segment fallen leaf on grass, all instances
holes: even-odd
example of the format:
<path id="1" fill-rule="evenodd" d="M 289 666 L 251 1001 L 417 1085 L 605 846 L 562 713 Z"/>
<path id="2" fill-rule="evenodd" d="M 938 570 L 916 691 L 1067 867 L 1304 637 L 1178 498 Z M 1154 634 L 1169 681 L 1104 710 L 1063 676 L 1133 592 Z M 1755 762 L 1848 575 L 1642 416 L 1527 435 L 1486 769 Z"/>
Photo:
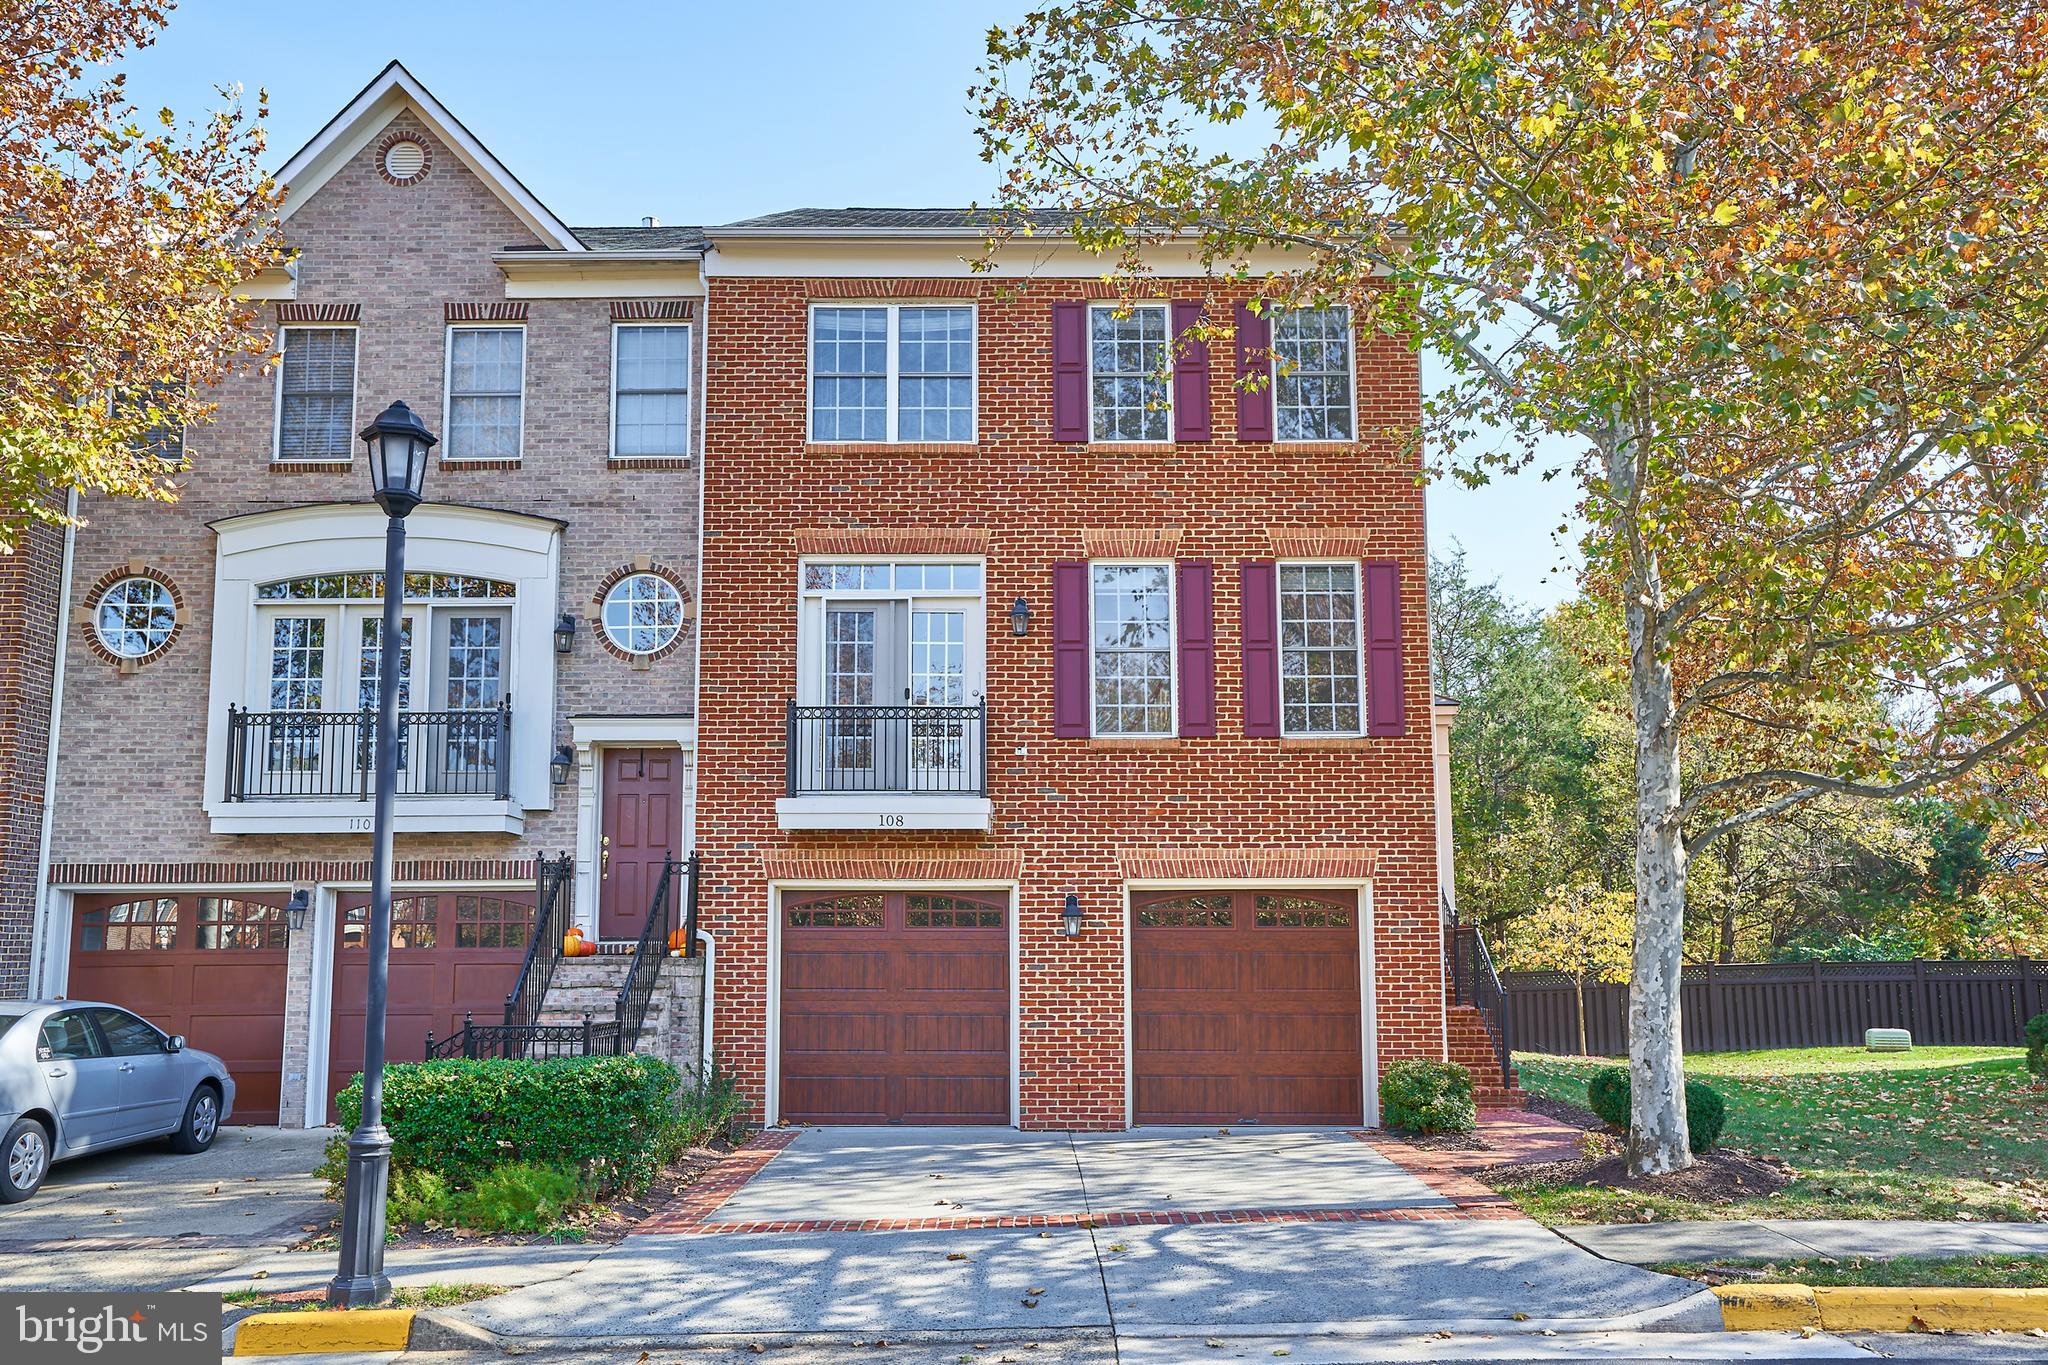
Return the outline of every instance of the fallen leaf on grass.
<path id="1" fill-rule="evenodd" d="M 953 1252 L 946 1255 L 947 1261 L 965 1261 L 970 1258 L 966 1253 L 958 1252 Z"/>

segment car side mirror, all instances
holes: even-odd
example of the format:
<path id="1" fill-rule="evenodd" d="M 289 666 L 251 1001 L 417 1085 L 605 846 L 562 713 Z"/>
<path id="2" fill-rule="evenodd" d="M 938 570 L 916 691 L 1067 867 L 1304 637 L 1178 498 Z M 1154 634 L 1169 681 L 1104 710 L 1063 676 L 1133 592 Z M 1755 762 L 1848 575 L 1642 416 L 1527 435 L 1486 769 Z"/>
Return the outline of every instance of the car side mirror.
<path id="1" fill-rule="evenodd" d="M 185 1035 L 179 1035 L 172 1035 L 168 1038 L 166 1050 L 174 1054 L 183 1050 L 186 1045 Z"/>

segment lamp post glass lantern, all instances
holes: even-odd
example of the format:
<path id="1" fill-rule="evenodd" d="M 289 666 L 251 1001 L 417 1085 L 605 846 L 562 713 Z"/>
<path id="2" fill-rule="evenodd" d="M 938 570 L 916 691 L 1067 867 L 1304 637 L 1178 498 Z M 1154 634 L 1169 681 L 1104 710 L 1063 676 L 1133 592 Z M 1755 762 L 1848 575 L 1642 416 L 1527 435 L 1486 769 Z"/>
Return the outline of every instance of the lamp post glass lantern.
<path id="1" fill-rule="evenodd" d="M 328 1287 L 329 1303 L 356 1308 L 389 1298 L 392 1287 L 384 1271 L 384 1245 L 391 1142 L 381 1115 L 388 989 L 394 818 L 398 752 L 398 668 L 379 668 L 374 758 L 374 818 L 362 1102 L 359 1123 L 348 1139 L 338 1270 Z M 403 401 L 393 403 L 359 434 L 368 451 L 373 498 L 388 516 L 380 641 L 399 640 L 405 577 L 405 517 L 421 503 L 427 454 L 438 441 Z"/>

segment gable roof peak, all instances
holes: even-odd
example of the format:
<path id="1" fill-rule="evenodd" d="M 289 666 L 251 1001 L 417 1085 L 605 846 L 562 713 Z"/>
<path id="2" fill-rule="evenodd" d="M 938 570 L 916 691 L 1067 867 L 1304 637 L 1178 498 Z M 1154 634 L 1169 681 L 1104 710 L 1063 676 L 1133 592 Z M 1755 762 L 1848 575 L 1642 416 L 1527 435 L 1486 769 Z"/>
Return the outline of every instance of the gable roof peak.
<path id="1" fill-rule="evenodd" d="M 535 196 L 396 57 L 390 61 L 277 172 L 277 180 L 286 193 L 280 216 L 288 220 L 296 204 L 305 202 L 402 111 L 410 111 L 480 181 L 547 246 L 567 252 L 587 249 L 573 231 Z"/>

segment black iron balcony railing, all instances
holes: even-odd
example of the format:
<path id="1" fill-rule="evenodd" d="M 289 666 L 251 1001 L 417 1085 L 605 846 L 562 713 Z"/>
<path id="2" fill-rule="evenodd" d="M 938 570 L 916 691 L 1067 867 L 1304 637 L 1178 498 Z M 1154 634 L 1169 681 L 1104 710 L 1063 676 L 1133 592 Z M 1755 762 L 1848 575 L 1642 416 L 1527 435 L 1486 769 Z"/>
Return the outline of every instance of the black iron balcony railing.
<path id="1" fill-rule="evenodd" d="M 373 796 L 375 712 L 254 712 L 230 706 L 225 794 L 228 801 L 331 799 L 369 800 Z M 441 712 L 404 712 L 399 715 L 398 797 L 509 797 L 510 702 L 489 709 Z"/>
<path id="2" fill-rule="evenodd" d="M 986 706 L 874 706 L 800 705 L 792 701 L 787 707 L 786 735 L 787 795 L 794 796 L 867 793 L 930 794 L 986 796 Z"/>

